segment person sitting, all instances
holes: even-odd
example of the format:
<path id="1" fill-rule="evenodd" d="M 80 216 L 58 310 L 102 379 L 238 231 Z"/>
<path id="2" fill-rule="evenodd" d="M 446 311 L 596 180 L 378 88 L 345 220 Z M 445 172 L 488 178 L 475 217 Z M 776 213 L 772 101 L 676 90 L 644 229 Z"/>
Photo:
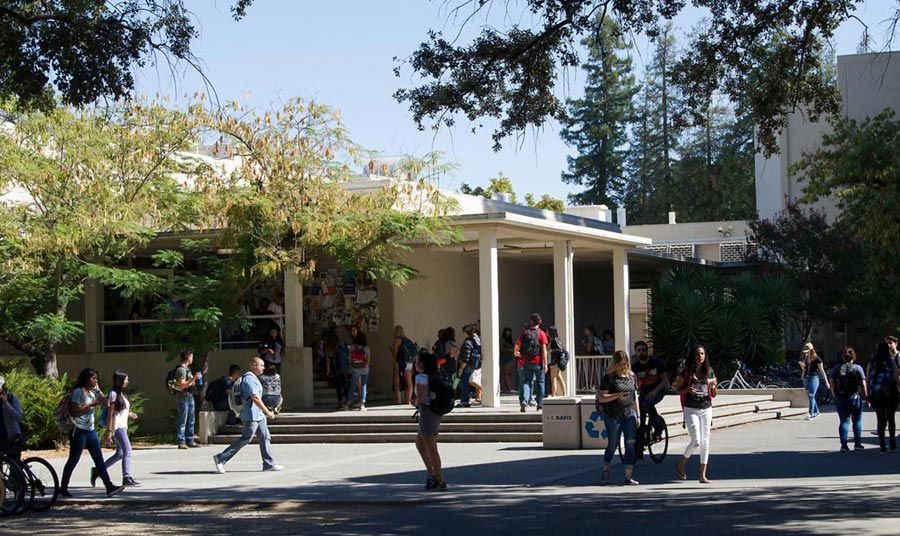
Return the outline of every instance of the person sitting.
<path id="1" fill-rule="evenodd" d="M 275 414 L 280 413 L 283 400 L 281 386 L 281 377 L 276 368 L 275 363 L 266 363 L 263 374 L 258 378 L 263 388 L 262 402 Z"/>
<path id="2" fill-rule="evenodd" d="M 229 411 L 226 424 L 230 425 L 237 424 L 238 420 L 236 415 L 230 408 L 228 400 L 232 394 L 232 390 L 234 383 L 241 374 L 241 367 L 233 363 L 229 368 L 228 374 L 217 379 L 210 383 L 207 389 L 205 400 L 210 403 L 215 411 Z"/>

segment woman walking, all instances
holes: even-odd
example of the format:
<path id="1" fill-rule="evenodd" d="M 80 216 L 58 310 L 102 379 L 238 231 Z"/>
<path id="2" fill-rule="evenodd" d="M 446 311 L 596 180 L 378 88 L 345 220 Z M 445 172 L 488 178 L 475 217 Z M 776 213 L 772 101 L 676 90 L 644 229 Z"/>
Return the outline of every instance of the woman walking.
<path id="1" fill-rule="evenodd" d="M 624 435 L 625 444 L 624 461 L 624 485 L 639 485 L 638 481 L 633 479 L 633 468 L 636 456 L 635 451 L 637 423 L 639 408 L 636 377 L 631 370 L 630 360 L 626 353 L 620 350 L 615 352 L 607 374 L 602 377 L 596 401 L 601 404 L 605 428 L 608 434 L 602 473 L 603 481 L 609 480 L 609 467 L 620 441 L 620 435 Z"/>
<path id="2" fill-rule="evenodd" d="M 79 375 L 74 389 L 69 396 L 68 410 L 75 428 L 70 438 L 70 446 L 69 455 L 63 471 L 59 495 L 68 498 L 73 497 L 68 489 L 72 473 L 78 463 L 85 448 L 89 451 L 100 478 L 104 483 L 108 498 L 124 490 L 124 486 L 115 486 L 111 481 L 106 468 L 99 439 L 95 430 L 94 421 L 94 408 L 106 403 L 106 399 L 103 395 L 98 386 L 97 374 L 95 370 L 86 367 Z"/>
<path id="3" fill-rule="evenodd" d="M 883 340 L 878 343 L 874 357 L 867 366 L 867 374 L 870 405 L 875 409 L 877 421 L 877 430 L 881 453 L 887 453 L 887 447 L 885 435 L 886 429 L 889 434 L 890 451 L 896 450 L 896 426 L 895 415 L 900 397 L 900 379 L 897 365 L 891 357 L 888 341 Z"/>
<path id="4" fill-rule="evenodd" d="M 549 349 L 550 361 L 549 368 L 550 382 L 550 396 L 566 396 L 566 384 L 562 374 L 559 357 L 565 349 L 556 327 L 551 325 L 548 332 L 550 341 Z"/>
<path id="5" fill-rule="evenodd" d="M 835 407 L 839 417 L 839 436 L 841 445 L 840 452 L 849 452 L 848 442 L 850 429 L 852 424 L 854 439 L 854 450 L 865 450 L 861 442 L 863 401 L 868 398 L 865 373 L 861 367 L 855 363 L 857 355 L 852 346 L 844 349 L 843 357 L 844 363 L 833 370 L 831 380 L 831 385 L 834 396 Z"/>
<path id="6" fill-rule="evenodd" d="M 414 364 L 418 351 L 417 346 L 413 341 L 406 337 L 404 327 L 397 324 L 394 328 L 394 340 L 391 350 L 395 360 L 395 371 L 393 379 L 394 385 L 394 402 L 397 404 L 404 402 L 410 405 L 412 400 Z"/>
<path id="7" fill-rule="evenodd" d="M 513 332 L 510 327 L 504 327 L 501 335 L 500 346 L 500 363 L 502 371 L 502 378 L 501 391 L 508 393 L 513 393 L 518 391 L 517 371 L 516 360 L 514 353 L 514 347 Z"/>
<path id="8" fill-rule="evenodd" d="M 349 351 L 346 345 L 341 344 L 336 332 L 332 330 L 327 330 L 323 336 L 326 370 L 326 376 L 332 379 L 335 385 L 338 402 L 338 409 L 343 410 L 347 410 L 349 406 L 349 389 L 350 385 L 349 372 L 350 368 L 349 363 Z"/>
<path id="9" fill-rule="evenodd" d="M 415 363 L 416 372 L 415 383 L 414 404 L 418 411 L 418 432 L 416 438 L 416 446 L 428 473 L 425 490 L 446 490 L 447 486 L 442 473 L 442 464 L 436 441 L 438 435 L 442 417 L 431 409 L 431 396 L 430 381 L 441 381 L 441 376 L 435 355 L 422 351 L 417 357 Z"/>
<path id="10" fill-rule="evenodd" d="M 137 415 L 131 411 L 131 407 L 127 392 L 129 381 L 128 374 L 122 370 L 117 370 L 113 375 L 113 387 L 110 391 L 107 398 L 107 419 L 104 441 L 107 445 L 114 441 L 116 451 L 104 464 L 107 470 L 117 462 L 122 461 L 123 486 L 141 486 L 133 477 L 131 471 L 132 448 L 128 434 L 128 425 L 129 419 L 136 419 Z M 97 467 L 92 467 L 90 483 L 93 488 L 99 475 Z"/>
<path id="11" fill-rule="evenodd" d="M 717 383 L 715 375 L 704 347 L 700 346 L 695 350 L 693 358 L 687 363 L 676 379 L 674 387 L 681 398 L 685 421 L 691 441 L 687 446 L 683 455 L 677 462 L 676 475 L 679 480 L 687 480 L 685 466 L 687 461 L 695 451 L 700 450 L 700 468 L 699 483 L 711 483 L 707 476 L 707 472 L 710 444 L 710 433 L 712 418 L 712 400 L 716 395 Z"/>
<path id="12" fill-rule="evenodd" d="M 823 362 L 818 356 L 812 343 L 807 342 L 802 353 L 802 359 L 799 363 L 801 368 L 801 376 L 808 396 L 809 404 L 808 414 L 806 419 L 811 420 L 819 417 L 819 409 L 817 404 L 816 397 L 820 384 L 820 380 L 824 380 L 826 389 L 831 389 L 824 368 Z"/>
<path id="13" fill-rule="evenodd" d="M 357 326 L 351 326 L 350 330 L 351 340 L 351 344 L 349 350 L 349 359 L 352 372 L 350 401 L 356 398 L 358 390 L 359 401 L 358 408 L 361 412 L 366 410 L 367 386 L 371 363 L 371 353 L 365 335 L 361 332 Z"/>

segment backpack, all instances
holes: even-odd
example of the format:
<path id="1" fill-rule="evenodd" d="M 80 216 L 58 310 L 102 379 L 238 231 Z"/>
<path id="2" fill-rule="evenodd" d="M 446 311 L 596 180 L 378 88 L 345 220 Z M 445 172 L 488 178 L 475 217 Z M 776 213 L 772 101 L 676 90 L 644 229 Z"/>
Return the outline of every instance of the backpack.
<path id="1" fill-rule="evenodd" d="M 208 385 L 204 400 L 208 402 L 213 402 L 227 399 L 227 390 L 224 378 L 218 378 Z"/>
<path id="2" fill-rule="evenodd" d="M 896 381 L 893 375 L 893 369 L 891 361 L 887 361 L 879 359 L 873 362 L 870 372 L 870 398 L 879 399 L 884 399 L 889 398 L 897 393 L 897 386 Z"/>
<path id="3" fill-rule="evenodd" d="M 401 364 L 408 364 L 413 361 L 419 352 L 419 348 L 416 343 L 408 338 L 404 337 L 401 339 L 401 343 L 397 353 L 397 361 Z"/>
<path id="4" fill-rule="evenodd" d="M 835 391 L 837 395 L 849 397 L 857 393 L 860 385 L 860 380 L 859 375 L 852 363 L 845 363 L 838 368 L 835 373 Z"/>
<path id="5" fill-rule="evenodd" d="M 471 349 L 468 357 L 468 361 L 472 366 L 476 370 L 482 368 L 482 361 L 481 348 L 480 344 L 477 344 L 474 338 L 469 340 Z"/>
<path id="6" fill-rule="evenodd" d="M 173 369 L 168 372 L 166 378 L 166 388 L 171 395 L 177 395 L 183 391 L 177 387 L 178 383 L 177 376 L 177 370 L 182 366 L 180 365 Z"/>
<path id="7" fill-rule="evenodd" d="M 55 420 L 58 428 L 61 433 L 67 435 L 71 434 L 74 430 L 74 423 L 71 415 L 69 411 L 69 405 L 71 401 L 71 392 L 64 395 L 58 404 L 55 413 Z"/>
<path id="8" fill-rule="evenodd" d="M 243 396 L 241 386 L 242 386 L 243 376 L 239 376 L 234 382 L 231 387 L 232 395 L 228 396 L 228 402 L 230 410 L 236 414 L 234 415 L 240 415 L 242 411 L 245 402 Z"/>
<path id="9" fill-rule="evenodd" d="M 106 428 L 108 424 L 109 414 L 109 410 L 108 405 L 103 405 L 100 411 L 98 427 Z"/>
<path id="10" fill-rule="evenodd" d="M 366 368 L 368 365 L 369 358 L 364 348 L 365 347 L 353 346 L 350 351 L 350 364 L 352 368 L 359 369 Z"/>
<path id="11" fill-rule="evenodd" d="M 455 392 L 451 382 L 446 378 L 439 376 L 429 377 L 430 402 L 429 407 L 435 414 L 444 415 L 452 411 L 455 402 L 454 397 Z"/>
<path id="12" fill-rule="evenodd" d="M 538 327 L 529 327 L 524 330 L 521 337 L 520 354 L 527 359 L 534 359 L 540 356 L 541 346 Z"/>
<path id="13" fill-rule="evenodd" d="M 568 352 L 563 349 L 553 350 L 553 353 L 556 357 L 556 364 L 561 371 L 566 371 L 567 367 L 570 357 Z"/>

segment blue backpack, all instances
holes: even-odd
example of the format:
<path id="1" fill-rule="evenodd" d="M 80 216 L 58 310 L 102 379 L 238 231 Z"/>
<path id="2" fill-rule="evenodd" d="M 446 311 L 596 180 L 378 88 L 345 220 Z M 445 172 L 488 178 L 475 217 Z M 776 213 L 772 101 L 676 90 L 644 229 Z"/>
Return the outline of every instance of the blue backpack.
<path id="1" fill-rule="evenodd" d="M 401 339 L 401 346 L 398 348 L 397 357 L 398 364 L 408 364 L 414 361 L 419 352 L 419 348 L 417 344 L 406 336 Z"/>
<path id="2" fill-rule="evenodd" d="M 896 380 L 893 375 L 893 369 L 891 362 L 880 359 L 873 362 L 870 372 L 870 398 L 879 399 L 885 399 L 896 395 L 898 388 Z"/>

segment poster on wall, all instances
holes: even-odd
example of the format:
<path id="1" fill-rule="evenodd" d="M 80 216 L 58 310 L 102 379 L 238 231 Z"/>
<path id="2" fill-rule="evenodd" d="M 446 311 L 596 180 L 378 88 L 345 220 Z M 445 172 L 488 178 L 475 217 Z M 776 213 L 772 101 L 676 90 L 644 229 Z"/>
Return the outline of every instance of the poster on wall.
<path id="1" fill-rule="evenodd" d="M 305 285 L 303 302 L 304 322 L 307 328 L 318 334 L 332 327 L 348 327 L 355 324 L 364 332 L 378 331 L 379 323 L 378 299 L 376 283 L 365 271 L 332 268 L 317 272 L 312 280 Z"/>

